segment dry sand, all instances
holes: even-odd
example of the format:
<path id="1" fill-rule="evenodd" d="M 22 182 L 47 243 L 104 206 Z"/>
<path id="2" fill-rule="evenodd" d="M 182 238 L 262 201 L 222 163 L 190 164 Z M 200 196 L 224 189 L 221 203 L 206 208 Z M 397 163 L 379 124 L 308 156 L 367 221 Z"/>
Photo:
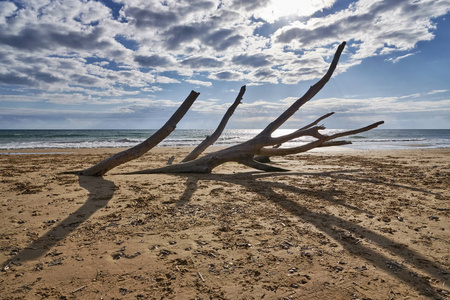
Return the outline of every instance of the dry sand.
<path id="1" fill-rule="evenodd" d="M 122 172 L 162 166 L 173 153 L 179 159 L 188 152 L 188 148 L 156 148 L 143 157 L 113 170 L 103 178 L 58 175 L 59 172 L 87 167 L 119 150 L 115 149 L 49 151 L 66 153 L 14 155 L 0 155 L 0 229 L 0 299 L 386 299 L 444 299 L 450 296 L 450 235 L 449 216 L 450 149 L 381 151 L 319 152 L 273 159 L 279 166 L 291 169 L 289 173 L 262 173 L 231 163 L 217 168 L 213 174 L 159 175 L 117 175 Z"/>

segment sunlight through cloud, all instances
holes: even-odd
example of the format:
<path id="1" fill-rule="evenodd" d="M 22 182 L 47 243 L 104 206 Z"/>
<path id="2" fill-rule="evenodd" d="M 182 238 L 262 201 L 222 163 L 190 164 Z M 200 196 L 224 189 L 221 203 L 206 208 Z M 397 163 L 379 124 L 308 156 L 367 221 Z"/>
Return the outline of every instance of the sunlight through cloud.
<path id="1" fill-rule="evenodd" d="M 304 0 L 300 1 L 284 0 L 272 0 L 269 5 L 262 9 L 262 10 L 258 16 L 265 20 L 269 22 L 273 22 L 283 17 L 295 16 L 296 17 L 306 16 L 310 16 L 316 12 L 332 6 L 335 2 L 335 0 Z"/>

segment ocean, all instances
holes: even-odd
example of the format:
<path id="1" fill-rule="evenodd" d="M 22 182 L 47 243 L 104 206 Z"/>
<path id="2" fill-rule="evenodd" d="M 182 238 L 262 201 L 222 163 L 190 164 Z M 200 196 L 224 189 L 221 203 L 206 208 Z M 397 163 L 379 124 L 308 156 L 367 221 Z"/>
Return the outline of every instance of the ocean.
<path id="1" fill-rule="evenodd" d="M 36 149 L 111 148 L 126 148 L 134 146 L 152 135 L 157 130 L 0 130 L 0 149 L 5 150 Z M 351 141 L 352 145 L 341 146 L 352 149 L 400 149 L 423 148 L 450 148 L 450 129 L 442 129 L 438 130 L 430 129 L 423 130 L 409 129 L 376 129 L 341 139 Z M 196 146 L 207 136 L 211 134 L 214 130 L 197 130 L 177 129 L 167 138 L 158 145 L 164 147 L 179 147 Z M 229 129 L 224 131 L 222 135 L 214 145 L 219 146 L 231 146 L 245 141 L 258 134 L 261 130 Z M 298 146 L 315 139 L 308 137 L 303 137 L 282 145 L 286 147 Z M 282 135 L 293 131 L 286 129 L 279 129 L 273 135 Z M 321 132 L 328 134 L 344 131 L 340 129 L 328 129 Z"/>

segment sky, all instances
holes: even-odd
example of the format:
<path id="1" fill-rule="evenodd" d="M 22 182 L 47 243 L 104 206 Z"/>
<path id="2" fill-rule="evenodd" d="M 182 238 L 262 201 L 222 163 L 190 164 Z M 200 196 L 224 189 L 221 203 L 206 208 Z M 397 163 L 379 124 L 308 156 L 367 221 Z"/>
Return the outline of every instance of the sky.
<path id="1" fill-rule="evenodd" d="M 156 129 L 161 127 L 192 90 L 202 93 L 177 127 L 187 129 L 214 129 L 244 84 L 248 88 L 241 103 L 226 128 L 262 129 L 285 110 L 325 73 L 338 45 L 345 40 L 347 44 L 333 77 L 318 95 L 299 110 L 283 127 L 296 129 L 333 110 L 335 115 L 323 122 L 327 128 L 359 128 L 380 120 L 386 121 L 380 128 L 391 129 L 450 128 L 450 0 L 365 0 L 353 1 L 331 0 L 104 0 L 98 1 L 80 0 L 28 0 L 0 1 L 0 129 Z"/>

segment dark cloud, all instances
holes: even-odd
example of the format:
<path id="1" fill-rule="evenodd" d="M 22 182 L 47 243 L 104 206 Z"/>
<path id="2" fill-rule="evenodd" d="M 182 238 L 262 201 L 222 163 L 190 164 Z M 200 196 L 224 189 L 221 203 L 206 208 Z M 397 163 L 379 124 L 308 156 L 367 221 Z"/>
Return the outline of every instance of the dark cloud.
<path id="1" fill-rule="evenodd" d="M 36 83 L 42 82 L 50 84 L 65 81 L 61 78 L 52 73 L 48 70 L 43 70 L 42 65 L 46 65 L 50 64 L 50 60 L 45 58 L 40 58 L 42 59 L 37 58 L 35 62 L 33 62 L 32 57 L 26 56 L 28 57 L 21 57 L 19 60 L 27 64 L 27 67 L 18 67 L 15 69 L 22 74 L 26 74 L 27 77 L 35 79 Z M 38 64 L 39 62 L 40 66 L 37 65 Z M 32 65 L 35 63 L 36 65 Z"/>
<path id="2" fill-rule="evenodd" d="M 233 30 L 229 29 L 220 29 L 206 36 L 204 40 L 209 44 L 214 44 L 218 43 L 227 38 L 233 33 Z"/>
<path id="3" fill-rule="evenodd" d="M 230 47 L 238 45 L 244 40 L 244 37 L 241 35 L 234 35 L 232 36 L 217 44 L 216 44 L 214 48 L 217 50 L 225 50 L 229 48 Z"/>
<path id="4" fill-rule="evenodd" d="M 6 74 L 0 74 L 0 82 L 4 84 L 19 85 L 27 85 L 29 86 L 34 85 L 34 82 L 29 78 L 25 76 L 17 74 L 8 73 Z"/>
<path id="5" fill-rule="evenodd" d="M 196 12 L 209 11 L 215 8 L 216 4 L 210 1 L 189 1 L 187 6 L 175 6 L 168 9 L 167 5 L 155 6 L 151 8 L 128 7 L 124 11 L 124 16 L 132 21 L 129 22 L 139 28 L 167 28 L 174 24 L 180 24 L 182 20 L 185 16 Z M 164 8 L 164 10 L 160 9 Z"/>
<path id="6" fill-rule="evenodd" d="M 16 55 L 16 60 L 24 63 L 25 65 L 30 66 L 43 65 L 47 65 L 51 64 L 51 60 L 49 58 L 45 57 L 30 55 L 18 55 L 17 57 Z"/>
<path id="7" fill-rule="evenodd" d="M 275 78 L 278 77 L 275 75 L 273 70 L 268 68 L 262 68 L 264 69 L 260 69 L 253 73 L 254 76 L 260 79 L 264 79 Z"/>
<path id="8" fill-rule="evenodd" d="M 181 62 L 182 65 L 186 65 L 192 68 L 215 68 L 223 66 L 223 62 L 220 61 L 214 58 L 196 57 L 194 58 L 190 58 L 185 60 Z"/>
<path id="9" fill-rule="evenodd" d="M 109 41 L 101 40 L 104 34 L 104 30 L 100 27 L 95 27 L 91 33 L 84 34 L 83 32 L 70 32 L 66 33 L 54 32 L 51 36 L 52 41 L 57 43 L 62 46 L 74 49 L 82 49 L 89 50 L 104 49 L 109 48 L 113 44 Z"/>
<path id="10" fill-rule="evenodd" d="M 33 72 L 33 76 L 37 81 L 41 81 L 47 83 L 55 83 L 64 81 L 64 80 L 48 72 L 37 71 L 39 72 Z"/>
<path id="11" fill-rule="evenodd" d="M 17 35 L 10 35 L 5 31 L 0 31 L 0 44 L 8 45 L 15 48 L 22 49 L 30 50 L 31 51 L 35 49 L 47 48 L 52 44 L 48 35 L 43 35 L 39 28 L 25 28 Z"/>
<path id="12" fill-rule="evenodd" d="M 239 9 L 243 9 L 247 11 L 250 11 L 264 7 L 271 1 L 269 0 L 234 0 L 231 5 L 231 7 Z"/>
<path id="13" fill-rule="evenodd" d="M 218 28 L 220 24 L 232 23 L 235 21 L 239 21 L 242 15 L 234 11 L 226 9 L 220 9 L 217 14 L 214 15 L 210 18 L 213 28 Z"/>
<path id="14" fill-rule="evenodd" d="M 215 74 L 215 77 L 221 80 L 229 80 L 238 79 L 239 75 L 236 73 L 231 72 L 227 71 L 223 71 L 225 72 L 220 72 Z"/>
<path id="15" fill-rule="evenodd" d="M 289 43 L 294 40 L 298 40 L 302 45 L 307 46 L 313 44 L 318 40 L 322 40 L 333 36 L 338 37 L 341 33 L 339 24 L 331 24 L 333 25 L 324 26 L 316 28 L 313 30 L 296 28 L 292 28 L 285 31 L 276 37 L 276 42 L 283 43 Z"/>
<path id="16" fill-rule="evenodd" d="M 211 45 L 214 49 L 220 51 L 225 50 L 233 46 L 239 45 L 244 39 L 245 38 L 241 35 L 237 34 L 232 36 L 214 45 Z"/>
<path id="17" fill-rule="evenodd" d="M 276 37 L 275 41 L 281 43 L 289 43 L 296 39 L 303 46 L 308 47 L 320 43 L 321 40 L 326 40 L 332 38 L 339 40 L 343 38 L 345 39 L 348 37 L 347 33 L 361 32 L 375 25 L 376 21 L 379 16 L 395 9 L 401 5 L 404 12 L 415 10 L 410 7 L 417 5 L 412 5 L 403 1 L 381 1 L 381 2 L 373 4 L 367 12 L 359 14 L 349 15 L 345 18 L 340 19 L 333 23 L 317 27 L 313 29 L 309 29 L 293 27 L 284 31 Z"/>
<path id="18" fill-rule="evenodd" d="M 401 7 L 404 12 L 409 11 L 411 7 L 416 7 L 417 5 L 413 3 L 409 3 L 409 1 L 395 0 L 396 1 L 387 0 L 383 0 L 385 1 L 378 2 L 374 2 L 372 6 L 371 7 L 370 14 L 371 14 L 375 15 L 381 13 L 389 12 L 397 8 L 397 7 Z"/>
<path id="19" fill-rule="evenodd" d="M 73 70 L 77 68 L 78 67 L 78 63 L 74 61 L 67 59 L 61 59 L 57 60 L 57 67 L 58 69 Z"/>
<path id="20" fill-rule="evenodd" d="M 135 75 L 131 72 L 127 71 L 121 71 L 119 72 L 118 73 L 122 76 L 120 77 L 131 78 Z"/>
<path id="21" fill-rule="evenodd" d="M 84 75 L 80 75 L 77 74 L 70 76 L 71 80 L 72 80 L 81 85 L 94 85 L 98 83 L 100 81 L 99 78 L 92 76 Z"/>
<path id="22" fill-rule="evenodd" d="M 125 10 L 125 16 L 132 19 L 131 23 L 135 25 L 136 27 L 141 28 L 155 27 L 156 28 L 165 28 L 179 21 L 179 16 L 175 13 L 171 11 L 167 11 L 159 12 L 148 9 L 143 9 L 136 7 L 130 7 Z"/>
<path id="23" fill-rule="evenodd" d="M 233 57 L 232 62 L 236 64 L 254 67 L 261 67 L 266 66 L 270 64 L 270 61 L 267 59 L 271 57 L 267 55 L 260 54 L 250 55 L 244 54 L 237 56 Z"/>
<path id="24" fill-rule="evenodd" d="M 186 9 L 192 12 L 197 11 L 209 10 L 215 7 L 216 6 L 215 3 L 208 1 L 200 1 L 196 2 L 194 1 L 190 1 L 189 4 L 189 6 L 184 9 Z"/>
<path id="25" fill-rule="evenodd" d="M 100 39 L 103 35 L 104 31 L 101 27 L 97 27 L 88 33 L 71 31 L 67 32 L 63 32 L 55 26 L 44 24 L 36 28 L 26 27 L 17 35 L 11 35 L 4 31 L 0 32 L 0 44 L 7 45 L 18 49 L 32 51 L 43 49 L 49 49 L 53 50 L 59 46 L 77 50 L 94 50 L 105 49 L 113 45 L 108 41 L 103 41 Z"/>
<path id="26" fill-rule="evenodd" d="M 240 15 L 236 13 L 225 9 L 217 11 L 214 15 L 200 22 L 187 23 L 182 25 L 175 25 L 169 28 L 164 32 L 161 35 L 165 41 L 165 45 L 168 50 L 178 50 L 185 44 L 197 40 L 203 45 L 209 46 L 218 51 L 223 51 L 239 44 L 244 40 L 244 36 L 234 29 L 217 29 L 222 27 L 226 24 L 232 23 L 239 19 Z"/>
<path id="27" fill-rule="evenodd" d="M 167 58 L 157 55 L 145 56 L 139 55 L 134 58 L 135 62 L 139 63 L 140 66 L 145 67 L 153 67 L 166 66 L 170 64 L 170 62 Z"/>
<path id="28" fill-rule="evenodd" d="M 302 80 L 307 79 L 317 78 L 323 75 L 324 70 L 320 68 L 301 68 L 295 71 L 283 72 L 281 77 L 281 81 L 284 83 L 296 83 Z"/>
<path id="29" fill-rule="evenodd" d="M 283 43 L 289 43 L 296 39 L 302 45 L 306 47 L 317 45 L 323 40 L 332 39 L 336 40 L 345 39 L 348 37 L 348 33 L 360 32 L 365 30 L 369 30 L 374 24 L 376 17 L 371 12 L 359 15 L 351 15 L 333 23 L 317 27 L 313 29 L 297 28 L 296 27 L 286 30 L 276 37 L 276 42 Z"/>
<path id="30" fill-rule="evenodd" d="M 114 59 L 118 59 L 122 58 L 126 55 L 128 55 L 129 54 L 125 51 L 117 49 L 113 50 L 109 50 L 108 53 L 109 55 L 108 59 L 112 60 Z"/>
<path id="31" fill-rule="evenodd" d="M 115 75 L 107 74 L 105 78 L 112 81 L 117 81 L 120 77 Z"/>
<path id="32" fill-rule="evenodd" d="M 163 34 L 168 37 L 167 40 L 166 47 L 171 50 L 180 48 L 182 43 L 191 41 L 202 36 L 206 32 L 210 29 L 204 27 L 202 24 L 197 23 L 192 25 L 186 25 L 174 26 Z"/>
<path id="33" fill-rule="evenodd" d="M 22 55 L 17 55 L 15 62 L 9 62 L 4 66 L 8 65 L 12 67 L 17 72 L 9 74 L 0 80 L 1 82 L 6 83 L 10 82 L 13 84 L 31 85 L 33 86 L 41 82 L 51 84 L 65 81 L 64 79 L 55 74 L 60 72 L 58 70 L 54 70 L 54 73 L 52 73 L 52 60 L 48 58 Z M 44 70 L 43 66 L 48 66 Z M 22 64 L 18 64 L 19 61 Z"/>
<path id="34" fill-rule="evenodd" d="M 202 40 L 205 44 L 210 46 L 214 48 L 216 50 L 221 51 L 225 50 L 230 47 L 239 44 L 244 38 L 244 37 L 238 34 L 233 35 L 234 31 L 230 29 L 222 29 L 214 32 L 208 35 L 203 39 Z"/>

